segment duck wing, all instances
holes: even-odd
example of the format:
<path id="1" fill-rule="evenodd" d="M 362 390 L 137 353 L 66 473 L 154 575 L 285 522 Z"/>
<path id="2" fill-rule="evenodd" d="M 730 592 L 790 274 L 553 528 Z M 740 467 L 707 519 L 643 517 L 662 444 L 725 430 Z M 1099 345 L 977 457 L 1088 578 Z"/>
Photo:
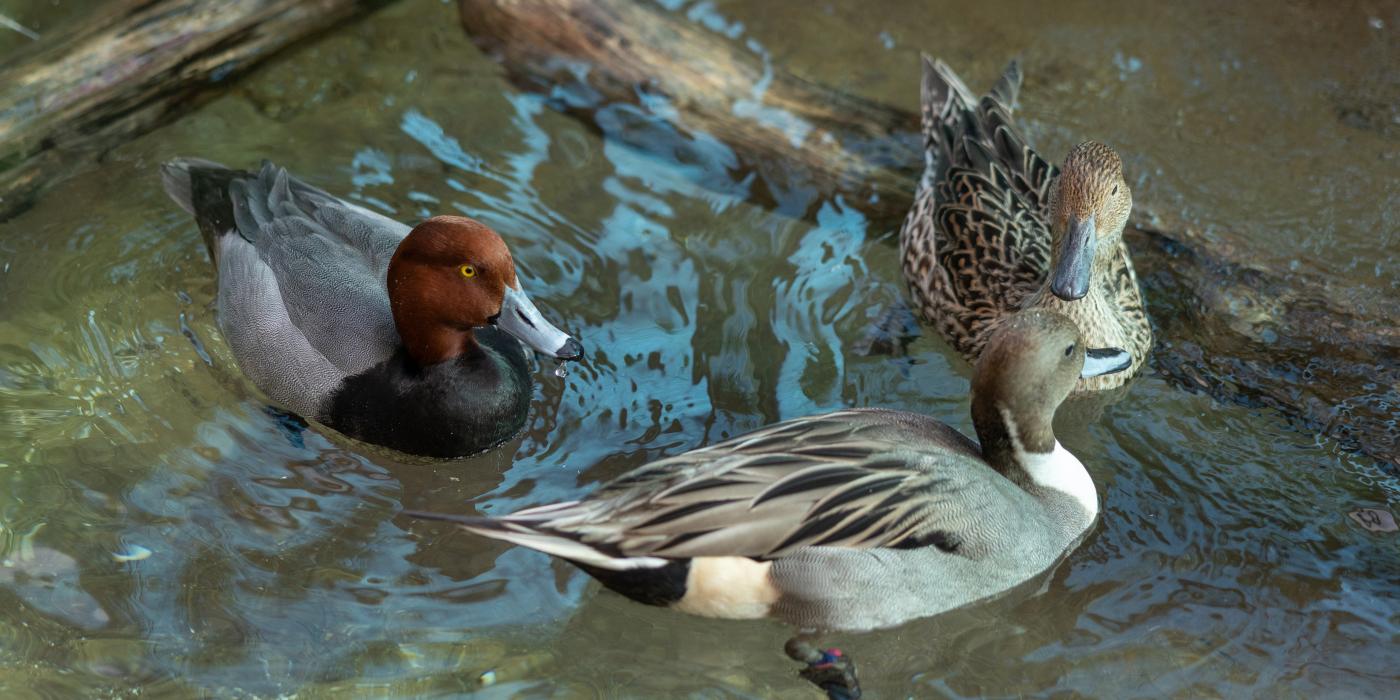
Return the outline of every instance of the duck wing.
<path id="1" fill-rule="evenodd" d="M 454 521 L 473 531 L 592 565 L 617 570 L 656 565 L 665 560 L 706 556 L 743 556 L 759 559 L 781 558 L 807 546 L 858 549 L 935 547 L 944 552 L 975 558 L 990 550 L 994 534 L 986 525 L 1008 507 L 1008 498 L 1029 497 L 979 460 L 976 445 L 947 426 L 924 416 L 884 410 L 849 410 L 787 421 L 735 439 L 650 463 L 613 481 L 583 501 L 532 508 L 498 519 L 426 516 Z"/>
<path id="2" fill-rule="evenodd" d="M 198 221 L 218 267 L 220 324 L 241 366 L 266 393 L 301 412 L 314 414 L 316 401 L 328 394 L 343 378 L 364 371 L 392 355 L 399 342 L 384 284 L 388 263 L 409 227 L 330 195 L 291 176 L 284 168 L 265 162 L 257 173 L 235 170 L 207 161 L 187 159 L 166 163 L 162 171 L 168 193 Z"/>
<path id="3" fill-rule="evenodd" d="M 1049 196 L 1056 169 L 1036 153 L 1017 132 L 1012 116 L 1022 77 L 1018 62 L 1012 61 L 990 93 L 977 100 L 947 64 L 923 56 L 922 111 L 926 166 L 912 207 L 900 233 L 905 272 L 921 310 L 965 355 L 976 356 L 993 322 L 1020 307 L 1022 300 L 1042 284 L 1050 264 Z"/>

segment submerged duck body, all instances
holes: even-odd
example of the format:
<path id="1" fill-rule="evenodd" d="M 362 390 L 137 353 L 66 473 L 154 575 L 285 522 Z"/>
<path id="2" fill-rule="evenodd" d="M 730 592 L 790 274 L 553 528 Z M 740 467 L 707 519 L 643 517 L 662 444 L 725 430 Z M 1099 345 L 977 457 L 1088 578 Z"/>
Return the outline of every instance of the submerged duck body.
<path id="1" fill-rule="evenodd" d="M 1126 383 L 1148 358 L 1153 340 L 1132 262 L 1121 236 L 1132 207 L 1131 191 L 1123 178 L 1120 157 L 1107 145 L 1083 142 L 1069 152 L 1061 169 L 1054 168 L 1022 140 L 1011 115 L 1022 80 L 1019 66 L 1012 62 L 991 92 L 978 101 L 946 63 L 923 57 L 922 108 L 926 168 L 900 234 L 902 266 L 920 315 L 972 362 L 999 321 L 1024 308 L 1047 308 L 1068 316 L 1078 325 L 1088 346 L 1124 348 L 1133 356 L 1128 372 L 1082 380 L 1075 392 L 1113 389 Z"/>
<path id="2" fill-rule="evenodd" d="M 1072 322 L 1053 312 L 1033 309 L 1010 319 L 998 329 L 978 365 L 973 387 L 973 414 L 981 445 L 927 416 L 888 410 L 848 410 L 791 420 L 727 441 L 648 464 L 622 476 L 583 500 L 531 508 L 497 519 L 421 513 L 412 516 L 455 522 L 467 531 L 537 549 L 575 563 L 610 588 L 638 601 L 707 616 L 733 618 L 775 617 L 809 629 L 872 629 L 950 610 L 1000 593 L 1048 569 L 1081 539 L 1099 512 L 1096 490 L 1087 470 L 1054 437 L 1050 420 L 1079 377 L 1123 370 L 1129 361 L 1122 350 L 1090 351 L 1088 357 Z"/>
<path id="3" fill-rule="evenodd" d="M 284 407 L 355 438 L 411 454 L 452 458 L 479 452 L 511 438 L 525 423 L 533 386 L 522 342 L 551 357 L 574 360 L 582 353 L 578 342 L 546 322 L 521 289 L 508 248 L 494 230 L 464 217 L 434 217 L 412 228 L 311 187 L 269 162 L 254 174 L 195 159 L 177 159 L 161 166 L 167 194 L 196 219 L 216 265 L 218 277 L 218 324 L 241 369 L 265 394 Z"/>

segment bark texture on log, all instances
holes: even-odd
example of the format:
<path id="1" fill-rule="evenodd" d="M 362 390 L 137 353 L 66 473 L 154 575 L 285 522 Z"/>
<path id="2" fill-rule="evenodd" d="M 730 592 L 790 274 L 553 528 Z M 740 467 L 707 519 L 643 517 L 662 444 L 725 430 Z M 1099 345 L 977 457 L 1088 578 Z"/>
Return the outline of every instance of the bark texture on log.
<path id="1" fill-rule="evenodd" d="M 922 164 L 916 114 L 792 76 L 726 38 L 653 5 L 625 0 L 458 0 L 463 25 L 477 46 L 500 61 L 515 84 L 554 96 L 560 108 L 625 141 L 633 132 L 598 123 L 609 106 L 630 103 L 686 133 L 716 139 L 734 150 L 736 175 L 757 174 L 747 196 L 797 216 L 812 216 L 822 197 L 838 197 L 869 216 L 876 231 L 897 224 L 908 208 Z M 1394 414 L 1400 403 L 1400 304 L 1382 299 L 1365 311 L 1348 307 L 1323 279 L 1252 268 L 1227 246 L 1185 226 L 1148 214 L 1142 205 L 1127 233 L 1158 336 L 1153 366 L 1181 386 L 1226 400 L 1275 409 L 1298 427 L 1324 433 L 1383 462 L 1400 466 L 1400 430 Z M 647 149 L 658 144 L 641 129 L 632 145 Z M 910 66 L 910 90 L 917 87 L 917 66 Z"/>
<path id="2" fill-rule="evenodd" d="M 385 3 L 369 0 L 117 0 L 104 5 L 90 17 L 68 24 L 75 28 L 66 36 L 48 37 L 0 65 L 0 222 L 20 212 L 45 188 L 114 147 L 189 110 L 200 92 L 217 86 L 297 40 Z"/>
<path id="3" fill-rule="evenodd" d="M 763 65 L 758 57 L 705 29 L 645 3 L 622 0 L 526 0 L 458 0 L 463 24 L 476 46 L 500 60 L 514 83 L 547 92 L 559 85 L 579 90 L 560 97 L 568 109 L 584 117 L 608 103 L 664 99 L 668 117 L 681 129 L 706 134 L 731 147 L 742 160 L 741 167 L 757 171 L 759 189 L 750 195 L 782 206 L 788 203 L 788 185 L 796 179 L 826 195 L 841 195 L 878 218 L 902 217 L 910 197 L 908 171 L 922 161 L 916 116 Z"/>

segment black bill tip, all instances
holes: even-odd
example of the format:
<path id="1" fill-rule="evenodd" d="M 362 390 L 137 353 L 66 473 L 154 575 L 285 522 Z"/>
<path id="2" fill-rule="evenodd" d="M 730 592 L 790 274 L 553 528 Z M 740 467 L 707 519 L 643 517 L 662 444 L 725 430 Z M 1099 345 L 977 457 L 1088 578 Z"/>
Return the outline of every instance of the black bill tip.
<path id="1" fill-rule="evenodd" d="M 555 353 L 555 358 L 563 360 L 578 360 L 582 359 L 584 352 L 582 344 L 573 337 L 569 337 L 565 342 Z"/>

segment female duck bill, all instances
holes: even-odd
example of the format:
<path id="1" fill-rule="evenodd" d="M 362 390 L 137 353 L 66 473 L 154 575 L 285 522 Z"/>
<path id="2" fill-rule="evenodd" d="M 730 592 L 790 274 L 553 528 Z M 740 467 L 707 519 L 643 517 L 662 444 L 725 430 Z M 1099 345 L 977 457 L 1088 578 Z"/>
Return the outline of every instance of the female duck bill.
<path id="1" fill-rule="evenodd" d="M 582 346 L 577 340 L 548 322 L 529 298 L 518 286 L 518 282 L 516 287 L 506 286 L 500 312 L 489 321 L 536 351 L 553 358 L 563 360 L 579 360 L 583 354 Z"/>
<path id="2" fill-rule="evenodd" d="M 1089 290 L 1090 275 L 1095 257 L 1096 241 L 1095 217 L 1091 215 L 1083 219 L 1071 214 L 1061 244 L 1059 260 L 1053 272 L 1051 290 L 1054 295 L 1065 301 L 1073 301 L 1085 297 Z"/>

